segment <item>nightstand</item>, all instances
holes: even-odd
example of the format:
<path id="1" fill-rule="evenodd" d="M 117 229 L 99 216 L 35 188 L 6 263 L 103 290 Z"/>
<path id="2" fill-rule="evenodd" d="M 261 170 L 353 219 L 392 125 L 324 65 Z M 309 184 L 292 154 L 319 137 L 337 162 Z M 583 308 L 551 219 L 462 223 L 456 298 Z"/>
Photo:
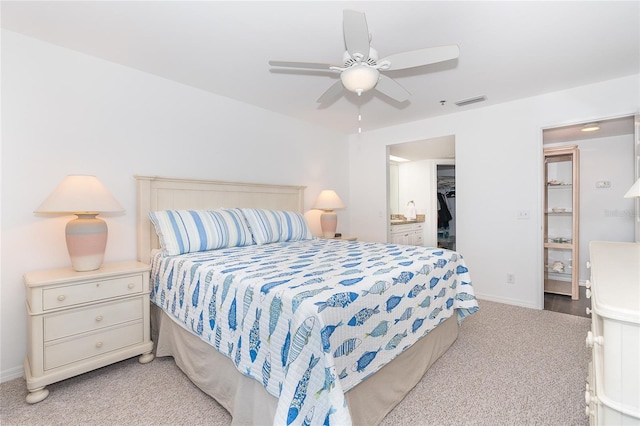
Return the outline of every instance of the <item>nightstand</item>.
<path id="1" fill-rule="evenodd" d="M 70 268 L 31 272 L 24 275 L 27 296 L 26 307 L 28 315 L 28 348 L 24 366 L 24 372 L 29 393 L 26 398 L 27 403 L 37 403 L 46 398 L 49 392 L 44 386 L 141 354 L 140 363 L 150 362 L 154 358 L 150 334 L 149 266 L 135 261 L 105 263 L 98 271 L 78 272 Z"/>
<path id="2" fill-rule="evenodd" d="M 333 239 L 339 240 L 350 241 L 356 241 L 357 239 L 357 237 L 351 236 L 342 236 L 340 237 L 334 237 Z"/>
<path id="3" fill-rule="evenodd" d="M 342 236 L 338 237 L 334 237 L 330 238 L 322 237 L 319 238 L 330 239 L 338 240 L 351 241 L 356 241 L 357 239 L 357 237 L 353 236 Z"/>

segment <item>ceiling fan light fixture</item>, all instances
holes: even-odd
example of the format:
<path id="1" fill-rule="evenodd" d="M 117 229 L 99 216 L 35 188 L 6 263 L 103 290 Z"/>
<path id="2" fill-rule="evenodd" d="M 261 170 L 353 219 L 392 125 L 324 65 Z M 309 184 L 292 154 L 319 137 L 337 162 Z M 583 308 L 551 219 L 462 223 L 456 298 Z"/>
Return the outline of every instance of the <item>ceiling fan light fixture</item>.
<path id="1" fill-rule="evenodd" d="M 378 82 L 379 78 L 379 71 L 376 69 L 364 64 L 358 64 L 344 70 L 340 75 L 341 80 L 343 85 L 347 90 L 360 94 L 374 88 Z"/>
<path id="2" fill-rule="evenodd" d="M 600 128 L 598 124 L 599 123 L 588 123 L 583 126 L 581 130 L 583 132 L 590 132 L 599 130 Z"/>

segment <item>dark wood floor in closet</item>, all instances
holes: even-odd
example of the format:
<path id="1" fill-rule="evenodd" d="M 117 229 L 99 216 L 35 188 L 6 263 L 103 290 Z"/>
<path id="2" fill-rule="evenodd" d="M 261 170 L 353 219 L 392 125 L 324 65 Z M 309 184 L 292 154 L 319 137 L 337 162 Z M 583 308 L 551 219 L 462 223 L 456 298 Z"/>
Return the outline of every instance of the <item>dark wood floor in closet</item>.
<path id="1" fill-rule="evenodd" d="M 580 285 L 580 293 L 579 300 L 572 300 L 570 296 L 568 296 L 545 293 L 544 298 L 544 309 L 552 311 L 590 318 L 590 315 L 587 315 L 586 308 L 591 306 L 591 300 L 586 298 L 586 288 Z"/>

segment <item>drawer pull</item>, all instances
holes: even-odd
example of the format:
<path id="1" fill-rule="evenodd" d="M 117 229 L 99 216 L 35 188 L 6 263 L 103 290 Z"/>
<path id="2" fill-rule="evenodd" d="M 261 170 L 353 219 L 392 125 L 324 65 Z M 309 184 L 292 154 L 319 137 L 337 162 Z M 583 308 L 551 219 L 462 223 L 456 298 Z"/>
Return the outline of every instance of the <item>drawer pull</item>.
<path id="1" fill-rule="evenodd" d="M 587 299 L 590 299 L 591 297 L 591 290 L 588 288 L 587 287 L 585 294 Z"/>
<path id="2" fill-rule="evenodd" d="M 586 342 L 585 340 L 586 345 L 588 348 L 592 348 L 594 344 L 597 344 L 602 345 L 604 340 L 602 336 L 594 336 L 591 330 L 587 333 Z"/>
<path id="3" fill-rule="evenodd" d="M 103 346 L 103 342 L 97 342 L 95 346 L 97 347 L 95 348 L 101 348 Z"/>
<path id="4" fill-rule="evenodd" d="M 57 295 L 57 300 L 60 301 L 64 301 L 66 297 L 64 296 L 66 295 L 59 295 L 58 297 Z"/>
<path id="5" fill-rule="evenodd" d="M 591 268 L 591 264 L 590 261 L 588 261 L 586 262 L 586 266 L 589 270 Z"/>
<path id="6" fill-rule="evenodd" d="M 133 283 L 129 283 L 128 286 L 129 289 L 133 289 L 134 288 L 134 284 Z"/>
<path id="7" fill-rule="evenodd" d="M 589 289 L 591 288 L 591 284 L 590 280 L 586 280 L 585 285 L 586 288 Z"/>
<path id="8" fill-rule="evenodd" d="M 97 323 L 98 322 L 99 322 L 103 320 L 103 316 L 102 315 L 98 315 L 98 317 L 97 315 L 95 319 Z"/>
<path id="9" fill-rule="evenodd" d="M 588 306 L 586 309 L 586 313 L 587 315 L 591 315 L 592 311 Z"/>
<path id="10" fill-rule="evenodd" d="M 586 390 L 585 393 L 585 402 L 587 405 L 588 406 L 592 403 L 597 403 L 598 401 L 597 397 L 588 390 Z"/>

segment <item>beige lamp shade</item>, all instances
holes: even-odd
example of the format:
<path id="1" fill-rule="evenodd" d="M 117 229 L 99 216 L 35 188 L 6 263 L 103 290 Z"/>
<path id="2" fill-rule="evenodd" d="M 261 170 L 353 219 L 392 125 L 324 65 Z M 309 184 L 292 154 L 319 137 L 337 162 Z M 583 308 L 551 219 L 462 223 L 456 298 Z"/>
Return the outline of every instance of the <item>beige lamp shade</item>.
<path id="1" fill-rule="evenodd" d="M 345 206 L 335 191 L 331 190 L 323 190 L 319 195 L 313 207 L 314 209 L 323 210 L 323 212 L 320 217 L 320 221 L 322 232 L 324 238 L 334 238 L 337 227 L 337 216 L 333 210 L 345 208 Z"/>
<path id="2" fill-rule="evenodd" d="M 95 217 L 101 212 L 117 212 L 125 210 L 95 176 L 79 175 L 72 175 L 66 177 L 63 181 L 53 192 L 38 208 L 35 212 L 46 214 L 60 214 L 71 213 L 76 214 L 77 218 L 70 221 L 66 226 L 65 231 L 67 246 L 73 268 L 77 271 L 87 271 L 99 269 L 102 264 L 106 247 L 108 232 L 106 223 L 102 219 Z"/>
<path id="3" fill-rule="evenodd" d="M 36 213 L 86 213 L 117 212 L 124 211 L 123 207 L 119 203 L 95 176 L 85 175 L 71 175 L 66 177 L 41 205 L 37 208 Z"/>
<path id="4" fill-rule="evenodd" d="M 313 207 L 313 208 L 321 210 L 328 210 L 341 209 L 346 207 L 335 191 L 331 190 L 323 190 L 319 195 Z"/>
<path id="5" fill-rule="evenodd" d="M 627 198 L 632 198 L 639 197 L 640 199 L 640 179 L 638 179 L 627 192 L 624 197 Z"/>

